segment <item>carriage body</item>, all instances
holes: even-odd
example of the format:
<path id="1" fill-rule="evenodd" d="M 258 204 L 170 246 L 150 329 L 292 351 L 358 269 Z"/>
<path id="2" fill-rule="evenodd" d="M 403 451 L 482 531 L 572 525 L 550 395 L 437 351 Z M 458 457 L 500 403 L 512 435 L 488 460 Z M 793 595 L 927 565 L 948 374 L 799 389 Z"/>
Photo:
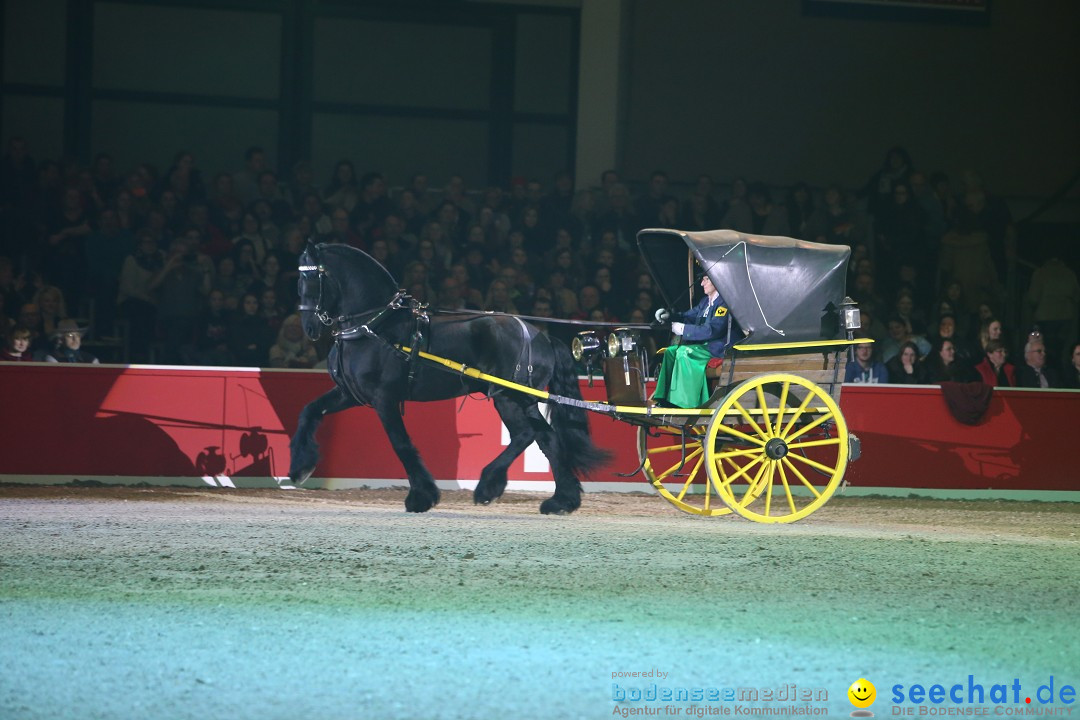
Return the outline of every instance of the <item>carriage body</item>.
<path id="1" fill-rule="evenodd" d="M 638 426 L 638 448 L 643 472 L 659 493 L 682 511 L 704 515 L 737 514 L 759 522 L 793 522 L 819 509 L 842 483 L 846 465 L 860 454 L 859 442 L 848 430 L 839 407 L 840 392 L 851 347 L 851 302 L 844 293 L 850 249 L 781 237 L 754 236 L 729 230 L 688 232 L 666 229 L 643 229 L 637 243 L 666 307 L 680 309 L 694 305 L 695 267 L 704 270 L 724 298 L 734 322 L 732 339 L 721 365 L 705 370 L 713 393 L 703 407 L 686 409 L 650 408 L 639 391 L 645 410 L 625 408 L 617 417 Z M 607 373 L 616 377 L 616 391 L 625 397 L 627 389 L 619 387 L 618 373 Z M 622 358 L 624 366 L 634 366 L 634 359 Z"/>

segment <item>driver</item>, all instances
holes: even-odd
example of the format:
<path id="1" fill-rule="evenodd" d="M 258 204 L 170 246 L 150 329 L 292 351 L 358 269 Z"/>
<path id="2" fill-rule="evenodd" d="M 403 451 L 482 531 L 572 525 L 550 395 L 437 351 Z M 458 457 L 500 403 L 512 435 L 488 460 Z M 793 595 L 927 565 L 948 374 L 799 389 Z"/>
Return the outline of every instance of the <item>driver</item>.
<path id="1" fill-rule="evenodd" d="M 690 311 L 673 315 L 664 309 L 657 310 L 656 319 L 662 323 L 671 317 L 671 332 L 681 338 L 683 343 L 665 348 L 653 399 L 657 406 L 690 408 L 704 405 L 709 399 L 705 370 L 710 359 L 723 357 L 729 341 L 729 311 L 726 303 L 707 274 L 702 274 L 700 283 L 705 295 Z"/>

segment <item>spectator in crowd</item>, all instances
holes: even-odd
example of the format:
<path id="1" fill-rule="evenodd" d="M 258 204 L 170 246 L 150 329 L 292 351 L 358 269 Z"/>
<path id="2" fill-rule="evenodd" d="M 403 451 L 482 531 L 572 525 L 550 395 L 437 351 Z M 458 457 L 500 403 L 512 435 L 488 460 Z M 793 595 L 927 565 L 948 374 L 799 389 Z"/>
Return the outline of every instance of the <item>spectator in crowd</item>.
<path id="1" fill-rule="evenodd" d="M 246 212 L 242 217 L 241 225 L 242 233 L 232 239 L 233 253 L 238 246 L 245 241 L 251 245 L 253 251 L 251 261 L 256 265 L 261 265 L 270 250 L 269 244 L 262 233 L 262 222 L 254 212 Z"/>
<path id="2" fill-rule="evenodd" d="M 763 183 L 755 182 L 747 187 L 746 203 L 733 203 L 722 223 L 724 227 L 748 234 L 778 236 L 790 236 L 786 209 L 773 204 L 768 187 Z"/>
<path id="3" fill-rule="evenodd" d="M 1001 321 L 995 318 L 990 318 L 982 322 L 978 333 L 979 351 L 980 355 L 986 353 L 989 342 L 993 340 L 999 341 L 1008 346 L 1003 333 L 1003 327 Z"/>
<path id="4" fill-rule="evenodd" d="M 968 170 L 963 175 L 963 200 L 957 210 L 957 224 L 964 232 L 984 238 L 985 245 L 997 279 L 1003 282 L 1007 275 L 1007 262 L 1016 255 L 1016 236 L 1010 211 L 1003 199 L 987 192 L 981 176 L 976 171 Z"/>
<path id="5" fill-rule="evenodd" d="M 206 308 L 200 315 L 196 323 L 193 364 L 204 365 L 227 366 L 233 364 L 233 357 L 230 348 L 230 333 L 232 322 L 232 316 L 226 306 L 225 295 L 220 290 L 214 289 L 208 295 Z"/>
<path id="6" fill-rule="evenodd" d="M 874 344 L 867 342 L 863 342 L 856 345 L 854 351 L 854 360 L 849 362 L 846 367 L 844 383 L 861 383 L 876 384 L 889 382 L 889 373 L 885 365 L 874 358 Z"/>
<path id="7" fill-rule="evenodd" d="M 789 189 L 785 203 L 789 230 L 792 236 L 800 239 L 811 240 L 810 233 L 812 228 L 811 220 L 816 214 L 816 210 L 812 192 L 806 182 L 798 182 Z"/>
<path id="8" fill-rule="evenodd" d="M 164 268 L 165 258 L 150 230 L 144 229 L 139 232 L 135 251 L 126 257 L 120 273 L 117 301 L 119 315 L 129 321 L 129 342 L 131 358 L 134 362 L 149 362 L 151 346 L 155 338 L 157 311 L 157 298 L 154 281 Z"/>
<path id="9" fill-rule="evenodd" d="M 363 250 L 369 249 L 369 245 L 364 240 L 352 227 L 349 212 L 342 207 L 337 207 L 332 210 L 330 217 L 330 229 L 323 241 L 330 243 L 343 244 Z"/>
<path id="10" fill-rule="evenodd" d="M 359 198 L 359 186 L 354 164 L 349 159 L 341 159 L 336 164 L 330 180 L 324 189 L 323 198 L 327 205 L 334 208 L 343 208 L 347 213 L 351 212 Z"/>
<path id="11" fill-rule="evenodd" d="M 489 283 L 485 298 L 484 307 L 484 311 L 515 314 L 519 314 L 516 305 L 512 302 L 510 285 L 503 278 L 496 278 Z"/>
<path id="12" fill-rule="evenodd" d="M 895 384 L 925 384 L 927 376 L 917 344 L 909 341 L 902 344 L 899 352 L 887 365 L 889 382 Z"/>
<path id="13" fill-rule="evenodd" d="M 931 350 L 930 343 L 922 336 L 913 333 L 903 318 L 897 315 L 893 315 L 888 319 L 887 326 L 888 337 L 881 343 L 881 360 L 886 363 L 899 353 L 900 347 L 906 342 L 910 341 L 916 344 L 921 355 L 927 355 Z"/>
<path id="14" fill-rule="evenodd" d="M 974 349 L 969 342 L 957 335 L 955 317 L 950 314 L 943 314 L 938 318 L 935 334 L 929 339 L 932 345 L 937 343 L 941 340 L 947 339 L 953 342 L 955 350 L 955 361 L 965 368 L 972 368 L 977 358 L 982 358 L 983 348 Z"/>
<path id="15" fill-rule="evenodd" d="M 457 293 L 465 304 L 466 308 L 480 310 L 484 304 L 484 298 L 481 292 L 472 286 L 470 276 L 464 263 L 458 262 L 453 265 L 450 270 L 450 277 L 457 283 Z"/>
<path id="16" fill-rule="evenodd" d="M 965 312 L 970 312 L 981 302 L 997 302 L 1001 296 L 1003 276 L 998 273 L 990 249 L 987 231 L 973 226 L 973 219 L 969 216 L 961 219 L 957 226 L 943 236 L 939 257 L 938 278 L 949 278 L 961 284 L 966 302 Z"/>
<path id="17" fill-rule="evenodd" d="M 282 368 L 313 368 L 318 359 L 315 347 L 305 334 L 301 322 L 300 316 L 294 313 L 283 320 L 275 344 L 269 349 L 269 362 L 271 367 Z"/>
<path id="18" fill-rule="evenodd" d="M 427 215 L 422 209 L 414 189 L 406 188 L 399 193 L 395 212 L 401 219 L 405 227 L 405 231 L 415 236 L 419 234 L 427 219 Z"/>
<path id="19" fill-rule="evenodd" d="M 1053 363 L 1060 362 L 1063 353 L 1075 339 L 1080 311 L 1080 285 L 1076 272 L 1062 261 L 1056 242 L 1046 252 L 1045 262 L 1032 273 L 1031 284 L 1025 301 L 1031 312 L 1032 321 L 1038 325 Z"/>
<path id="20" fill-rule="evenodd" d="M 926 378 L 928 382 L 938 384 L 945 382 L 968 382 L 974 379 L 969 371 L 956 362 L 956 354 L 954 342 L 948 339 L 940 339 L 924 362 L 926 363 Z"/>
<path id="21" fill-rule="evenodd" d="M 1008 350 L 1000 340 L 990 340 L 987 344 L 984 358 L 975 368 L 980 378 L 985 384 L 997 387 L 1016 387 L 1016 375 L 1014 365 L 1007 361 Z"/>
<path id="22" fill-rule="evenodd" d="M 275 226 L 279 228 L 291 221 L 293 217 L 293 211 L 283 196 L 277 175 L 271 170 L 265 170 L 258 174 L 257 195 L 252 201 L 266 203 L 270 211 L 270 218 Z"/>
<path id="23" fill-rule="evenodd" d="M 255 291 L 260 300 L 260 314 L 274 333 L 278 331 L 284 318 L 285 314 L 278 302 L 276 290 L 272 287 L 261 287 Z"/>
<path id="24" fill-rule="evenodd" d="M 91 232 L 91 215 L 85 207 L 79 189 L 68 187 L 63 194 L 62 205 L 45 219 L 47 224 L 45 244 L 41 249 L 41 269 L 46 282 L 66 289 L 75 307 L 81 299 L 81 291 L 85 255 L 84 250 L 85 237 Z"/>
<path id="25" fill-rule="evenodd" d="M 237 364 L 246 367 L 259 367 L 265 365 L 269 358 L 269 349 L 273 343 L 274 331 L 264 317 L 260 315 L 260 300 L 254 293 L 246 293 L 242 298 L 240 309 L 234 319 L 230 332 L 231 352 Z"/>
<path id="26" fill-rule="evenodd" d="M 366 242 L 372 238 L 374 233 L 393 209 L 387 194 L 385 178 L 380 172 L 368 172 L 360 179 L 360 195 L 350 214 L 350 218 L 353 228 Z"/>
<path id="27" fill-rule="evenodd" d="M 630 250 L 636 246 L 636 233 L 642 227 L 637 216 L 634 211 L 629 192 L 626 186 L 617 182 L 608 189 L 606 210 L 598 216 L 592 230 L 593 238 L 598 237 L 606 230 L 613 232 L 619 247 L 625 250 Z"/>
<path id="28" fill-rule="evenodd" d="M 134 250 L 134 239 L 130 232 L 120 227 L 115 210 L 107 208 L 100 213 L 98 229 L 86 237 L 86 277 L 93 305 L 93 321 L 98 337 L 112 335 L 120 273 L 126 259 Z"/>
<path id="29" fill-rule="evenodd" d="M 876 217 L 877 242 L 876 251 L 876 258 L 882 267 L 893 267 L 902 262 L 915 263 L 918 267 L 927 262 L 929 255 L 926 250 L 923 233 L 923 220 L 920 207 L 911 197 L 910 188 L 906 182 L 897 182 L 893 185 L 892 202 L 882 207 Z M 930 268 L 926 267 L 926 272 L 930 273 Z"/>
<path id="30" fill-rule="evenodd" d="M 53 347 L 44 357 L 45 362 L 68 363 L 84 363 L 96 364 L 100 361 L 94 356 L 81 348 L 82 339 L 87 329 L 79 327 L 73 319 L 65 319 L 60 322 L 52 335 Z"/>
<path id="31" fill-rule="evenodd" d="M 721 219 L 715 216 L 716 211 L 710 208 L 709 202 L 710 198 L 700 194 L 694 193 L 684 205 L 679 220 L 678 228 L 689 231 L 702 231 L 715 229 L 720 226 Z"/>
<path id="32" fill-rule="evenodd" d="M 868 211 L 875 216 L 882 215 L 893 201 L 895 186 L 900 183 L 907 184 L 913 168 L 912 160 L 906 150 L 898 145 L 889 149 L 881 166 L 870 178 L 864 187 L 862 195 L 866 198 Z"/>
<path id="33" fill-rule="evenodd" d="M 33 356 L 30 348 L 31 340 L 31 331 L 27 326 L 16 325 L 5 338 L 5 346 L 0 352 L 0 361 L 12 362 L 33 361 Z"/>
<path id="34" fill-rule="evenodd" d="M 1057 388 L 1063 385 L 1055 367 L 1047 364 L 1047 352 L 1045 344 L 1040 336 L 1030 336 L 1024 347 L 1024 364 L 1018 367 L 1016 373 L 1017 386 L 1032 388 Z"/>
<path id="35" fill-rule="evenodd" d="M 224 172 L 219 172 L 214 179 L 214 191 L 208 202 L 210 221 L 228 237 L 232 237 L 239 234 L 242 230 L 241 223 L 244 210 L 244 204 L 236 193 L 233 176 Z"/>
<path id="36" fill-rule="evenodd" d="M 1063 374 L 1062 386 L 1068 388 L 1080 389 L 1080 343 L 1075 343 L 1072 348 L 1069 361 Z"/>
<path id="37" fill-rule="evenodd" d="M 158 320 L 163 342 L 163 354 L 160 361 L 166 364 L 182 364 L 194 344 L 196 321 L 203 307 L 205 297 L 211 290 L 210 272 L 200 261 L 193 246 L 186 238 L 178 237 L 171 243 L 168 256 L 162 269 L 150 283 L 150 290 L 158 292 Z"/>
<path id="38" fill-rule="evenodd" d="M 926 329 L 926 318 L 921 308 L 916 306 L 915 297 L 910 288 L 905 287 L 899 291 L 893 307 L 893 315 L 900 317 L 905 323 L 910 333 L 918 335 L 925 335 Z"/>
<path id="39" fill-rule="evenodd" d="M 310 163 L 304 160 L 294 163 L 286 194 L 286 199 L 293 208 L 300 208 L 304 206 L 304 198 L 309 194 L 314 194 L 322 205 L 322 195 L 314 183 L 314 173 Z"/>
<path id="40" fill-rule="evenodd" d="M 52 335 L 56 330 L 60 321 L 68 316 L 68 311 L 63 292 L 57 287 L 53 285 L 42 285 L 34 295 L 33 302 L 40 310 L 42 322 L 42 331 L 47 335 Z"/>
<path id="41" fill-rule="evenodd" d="M 224 300 L 224 305 L 227 310 L 234 311 L 238 309 L 242 296 L 254 282 L 248 278 L 240 278 L 236 271 L 236 262 L 232 256 L 225 256 L 218 261 L 211 288 L 222 293 Z"/>
<path id="42" fill-rule="evenodd" d="M 865 220 L 849 203 L 846 192 L 839 184 L 832 184 L 827 187 L 824 193 L 822 205 L 818 206 L 809 220 L 806 231 L 810 240 L 830 244 L 847 245 L 853 247 L 867 242 L 867 228 Z"/>
<path id="43" fill-rule="evenodd" d="M 6 312 L 14 314 L 20 305 L 31 300 L 23 294 L 27 289 L 25 276 L 16 277 L 14 265 L 10 257 L 0 255 L 0 295 L 3 299 L 3 305 Z"/>
<path id="44" fill-rule="evenodd" d="M 7 308 L 7 301 L 4 295 L 0 293 L 0 343 L 3 343 L 12 327 L 15 325 L 15 320 L 8 315 Z"/>
<path id="45" fill-rule="evenodd" d="M 24 303 L 20 308 L 16 324 L 28 328 L 30 332 L 30 350 L 35 354 L 48 348 L 49 336 L 44 332 L 41 311 L 35 303 Z"/>
<path id="46" fill-rule="evenodd" d="M 258 184 L 260 175 L 268 169 L 265 152 L 261 146 L 251 146 L 244 152 L 244 167 L 233 175 L 233 184 L 236 196 L 243 203 L 249 203 L 258 196 Z"/>
<path id="47" fill-rule="evenodd" d="M 660 212 L 667 201 L 674 198 L 668 194 L 668 185 L 669 179 L 667 173 L 662 170 L 654 170 L 650 176 L 646 192 L 638 197 L 634 204 L 635 213 L 643 226 L 648 227 L 670 227 L 670 224 L 666 224 L 660 220 Z"/>

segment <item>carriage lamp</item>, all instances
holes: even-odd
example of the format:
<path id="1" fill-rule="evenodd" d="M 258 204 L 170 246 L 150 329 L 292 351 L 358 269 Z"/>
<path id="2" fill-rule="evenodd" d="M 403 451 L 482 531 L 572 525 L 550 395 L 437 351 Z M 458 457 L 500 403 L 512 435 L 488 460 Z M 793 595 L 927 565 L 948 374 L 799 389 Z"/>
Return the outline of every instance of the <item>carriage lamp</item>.
<path id="1" fill-rule="evenodd" d="M 571 352 L 576 362 L 582 362 L 587 365 L 591 363 L 600 350 L 600 341 L 595 331 L 585 331 L 577 334 L 573 339 L 571 343 Z"/>
<path id="2" fill-rule="evenodd" d="M 638 343 L 638 337 L 636 333 L 627 328 L 618 328 L 608 335 L 607 342 L 607 349 L 608 357 L 612 358 L 616 358 L 622 355 L 629 355 L 637 349 Z"/>
<path id="3" fill-rule="evenodd" d="M 841 304 L 844 327 L 849 341 L 854 339 L 854 331 L 861 328 L 861 321 L 859 308 L 857 303 L 850 298 L 850 296 L 845 296 Z"/>

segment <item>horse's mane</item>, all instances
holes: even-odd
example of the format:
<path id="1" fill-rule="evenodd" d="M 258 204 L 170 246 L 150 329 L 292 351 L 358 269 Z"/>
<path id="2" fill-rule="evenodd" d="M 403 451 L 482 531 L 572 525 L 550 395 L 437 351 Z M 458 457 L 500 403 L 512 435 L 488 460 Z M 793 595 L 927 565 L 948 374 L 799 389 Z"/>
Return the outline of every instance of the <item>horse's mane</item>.
<path id="1" fill-rule="evenodd" d="M 346 267 L 344 272 L 346 279 L 362 279 L 366 282 L 383 282 L 386 286 L 388 296 L 393 294 L 399 286 L 398 282 L 384 266 L 366 252 L 348 245 L 340 244 L 324 244 L 316 245 L 320 258 L 334 258 Z"/>

